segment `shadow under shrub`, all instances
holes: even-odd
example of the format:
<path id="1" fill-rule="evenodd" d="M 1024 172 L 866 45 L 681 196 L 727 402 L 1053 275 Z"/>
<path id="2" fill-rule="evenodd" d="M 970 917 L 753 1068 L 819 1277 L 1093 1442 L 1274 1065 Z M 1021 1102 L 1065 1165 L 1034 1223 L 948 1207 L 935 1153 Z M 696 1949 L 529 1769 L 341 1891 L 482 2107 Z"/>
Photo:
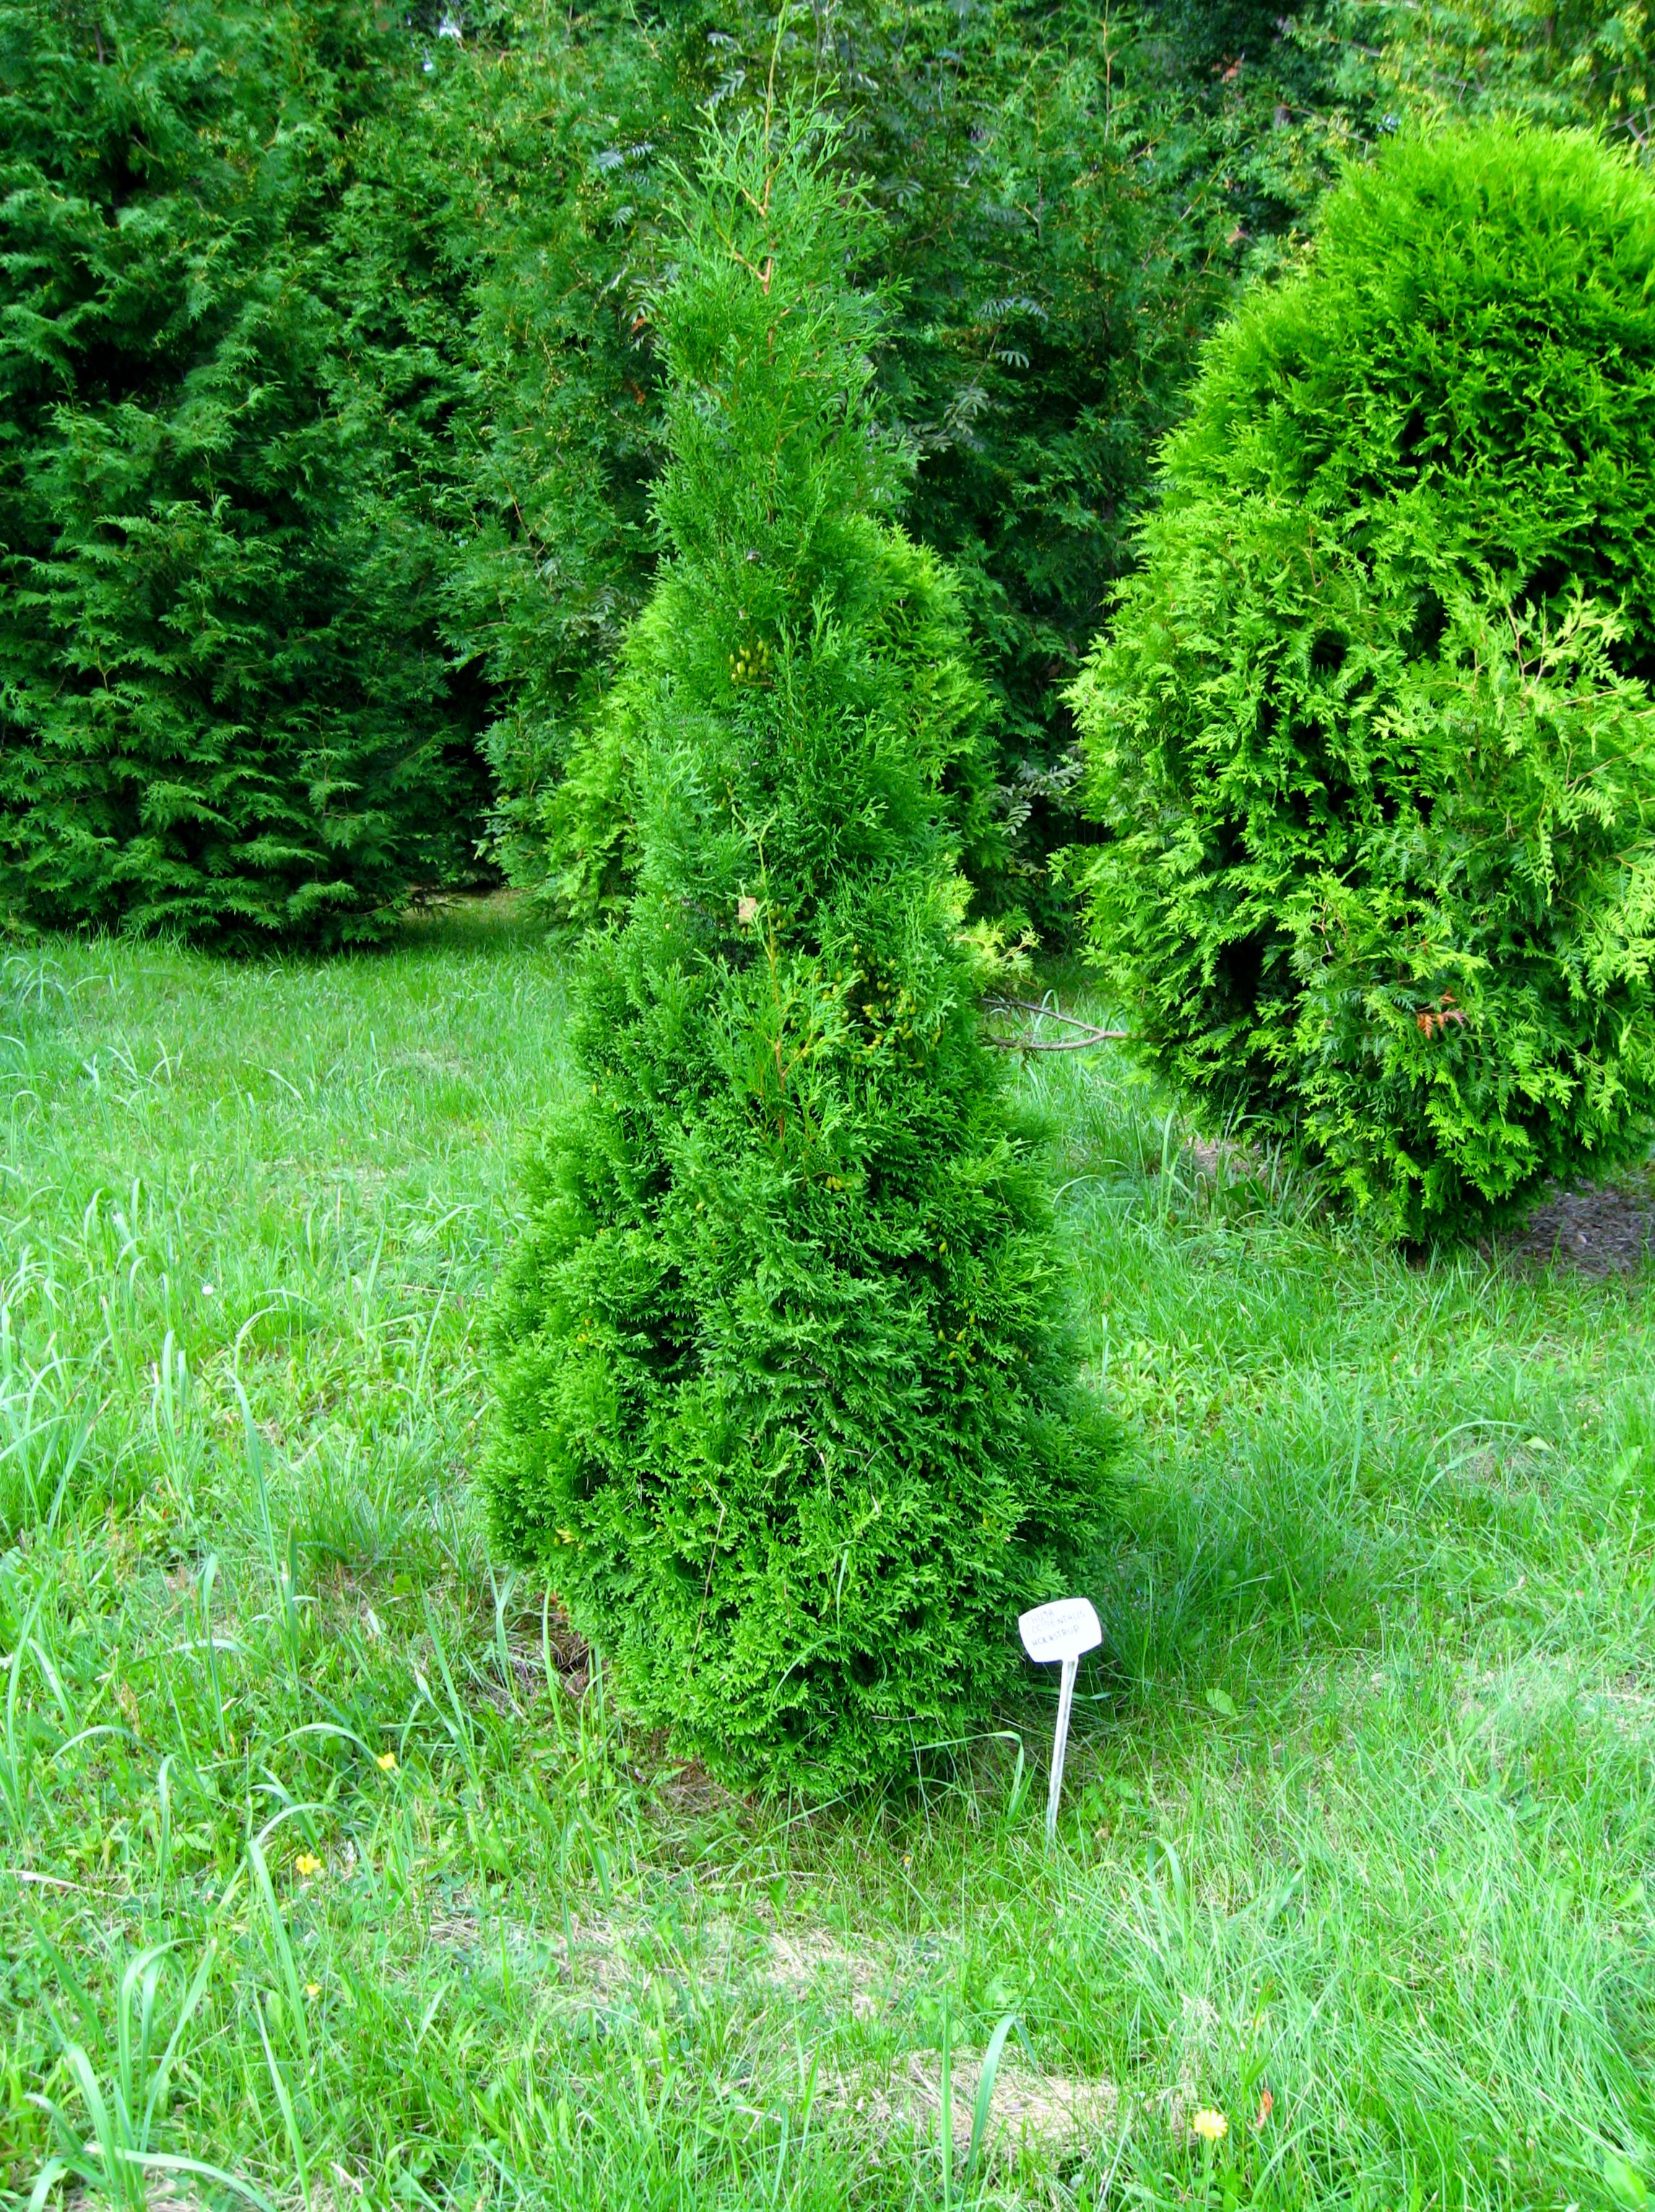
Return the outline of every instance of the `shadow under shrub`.
<path id="1" fill-rule="evenodd" d="M 572 1033 L 573 1103 L 556 1116 L 538 1153 L 526 1231 L 496 1315 L 497 1381 L 502 1402 L 487 1480 L 496 1532 L 514 1559 L 538 1565 L 610 1667 L 621 1705 L 726 1779 L 776 1781 L 819 1796 L 911 1771 L 916 1749 L 979 1724 L 990 1699 L 1021 1671 L 1013 1617 L 1020 1607 L 1057 1594 L 1103 1504 L 1104 1449 L 1077 1378 L 1045 1166 L 1035 1133 L 1019 1125 L 1001 1061 L 983 1042 L 979 969 L 962 933 L 966 890 L 944 778 L 957 760 L 959 697 L 976 682 L 940 576 L 885 519 L 897 495 L 897 453 L 876 431 L 868 356 L 875 306 L 848 280 L 867 240 L 855 197 L 835 184 L 831 134 L 757 118 L 714 131 L 661 319 L 671 459 L 658 492 L 668 552 L 627 664 L 639 865 L 622 926 L 589 946 Z M 901 595 L 924 565 L 929 619 L 943 663 L 917 693 L 902 647 Z"/>
<path id="2" fill-rule="evenodd" d="M 1092 934 L 1147 1056 L 1211 1131 L 1236 1121 L 1301 1144 L 1383 1234 L 1415 1239 L 1512 1214 L 1549 1177 L 1608 1168 L 1645 1148 L 1655 1068 L 1649 972 L 1655 933 L 1655 186 L 1585 137 L 1500 127 L 1397 144 L 1332 197 L 1310 266 L 1248 304 L 1210 345 L 1189 423 L 1166 446 L 1163 497 L 1142 533 L 1143 562 L 1073 695 L 1090 747 L 1090 803 L 1107 836 L 1085 864 Z"/>

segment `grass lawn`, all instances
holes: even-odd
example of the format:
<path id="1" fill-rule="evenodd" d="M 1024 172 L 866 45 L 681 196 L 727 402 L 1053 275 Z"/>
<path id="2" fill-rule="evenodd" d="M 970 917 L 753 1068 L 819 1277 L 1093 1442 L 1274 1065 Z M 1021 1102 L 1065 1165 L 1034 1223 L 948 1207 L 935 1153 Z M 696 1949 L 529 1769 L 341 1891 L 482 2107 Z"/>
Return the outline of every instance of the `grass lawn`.
<path id="1" fill-rule="evenodd" d="M 490 1562 L 472 1481 L 483 1424 L 482 1316 L 512 1220 L 514 1152 L 558 1079 L 564 957 L 496 902 L 422 921 L 392 952 L 332 963 L 233 966 L 156 947 L 46 945 L 5 968 L 0 1200 L 0 2190 L 22 2203 L 56 2154 L 64 2192 L 229 2206 L 865 2207 L 1305 2204 L 1640 2206 L 1655 2181 L 1654 1349 L 1642 1285 L 1460 1258 L 1414 1268 L 1323 1219 L 1292 1180 L 1213 1187 L 1148 1094 L 1098 1054 L 1036 1068 L 1058 1115 L 1096 1369 L 1129 1431 L 1125 1526 L 1089 1579 L 1109 1639 L 1083 1684 L 1058 1849 L 1042 1844 L 1044 1685 L 983 1743 L 933 1758 L 910 1801 L 814 1814 L 728 1798 L 623 1728 L 538 1587 Z M 967 2162 L 983 2051 L 1015 2013 L 974 2161 Z M 1228 2117 L 1215 2145 L 1190 2132 L 1199 2107 Z"/>

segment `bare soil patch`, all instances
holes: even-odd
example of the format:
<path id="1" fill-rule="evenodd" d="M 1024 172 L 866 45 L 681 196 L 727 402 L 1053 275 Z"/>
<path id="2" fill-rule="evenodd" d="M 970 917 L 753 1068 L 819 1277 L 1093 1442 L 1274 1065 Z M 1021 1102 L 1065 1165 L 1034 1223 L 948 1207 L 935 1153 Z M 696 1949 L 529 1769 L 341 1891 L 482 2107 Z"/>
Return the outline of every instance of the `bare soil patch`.
<path id="1" fill-rule="evenodd" d="M 1556 1188 L 1542 1200 L 1521 1230 L 1492 1240 L 1486 1248 L 1489 1256 L 1523 1266 L 1560 1267 L 1596 1277 L 1631 1276 L 1645 1270 L 1655 1237 L 1655 1192 L 1646 1178 L 1609 1184 L 1567 1188 Z"/>
<path id="2" fill-rule="evenodd" d="M 1002 2060 L 995 2079 L 982 2153 L 990 2161 L 1010 2160 L 1022 2147 L 1061 2155 L 1083 2153 L 1110 2129 L 1119 2108 L 1119 2093 L 1112 2083 L 1037 2074 L 1008 2057 Z M 890 2080 L 876 2087 L 868 2075 L 841 2090 L 842 2100 L 871 2131 L 882 2134 L 898 2123 L 922 2135 L 935 2136 L 942 2114 L 941 2061 L 935 2051 L 912 2051 Z M 969 2149 L 983 2062 L 981 2054 L 961 2049 L 952 2055 L 950 2105 L 956 2157 L 963 2158 Z"/>

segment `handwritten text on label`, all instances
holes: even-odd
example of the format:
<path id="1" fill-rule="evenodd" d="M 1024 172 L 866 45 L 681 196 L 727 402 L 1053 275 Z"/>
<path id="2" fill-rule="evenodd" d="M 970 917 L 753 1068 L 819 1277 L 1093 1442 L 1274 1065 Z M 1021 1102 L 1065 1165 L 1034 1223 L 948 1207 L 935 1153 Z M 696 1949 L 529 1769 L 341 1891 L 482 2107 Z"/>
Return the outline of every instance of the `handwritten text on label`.
<path id="1" fill-rule="evenodd" d="M 1102 1631 L 1092 1603 L 1085 1598 L 1074 1598 L 1050 1603 L 1021 1614 L 1018 1622 L 1023 1644 L 1031 1659 L 1044 1662 L 1074 1659 L 1097 1647 L 1102 1641 Z"/>

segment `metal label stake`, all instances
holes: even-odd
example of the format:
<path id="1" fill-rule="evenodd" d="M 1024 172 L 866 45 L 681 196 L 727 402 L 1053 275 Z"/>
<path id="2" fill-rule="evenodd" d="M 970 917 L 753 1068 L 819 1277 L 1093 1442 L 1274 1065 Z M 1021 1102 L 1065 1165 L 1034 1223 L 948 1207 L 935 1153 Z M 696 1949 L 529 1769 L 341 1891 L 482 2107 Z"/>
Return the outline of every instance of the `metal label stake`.
<path id="1" fill-rule="evenodd" d="M 1031 1659 L 1041 1664 L 1061 1661 L 1062 1668 L 1044 1832 L 1049 1844 L 1055 1837 L 1079 1658 L 1102 1643 L 1102 1632 L 1093 1605 L 1082 1597 L 1049 1603 L 1019 1615 L 1019 1628 L 1024 1647 Z"/>

